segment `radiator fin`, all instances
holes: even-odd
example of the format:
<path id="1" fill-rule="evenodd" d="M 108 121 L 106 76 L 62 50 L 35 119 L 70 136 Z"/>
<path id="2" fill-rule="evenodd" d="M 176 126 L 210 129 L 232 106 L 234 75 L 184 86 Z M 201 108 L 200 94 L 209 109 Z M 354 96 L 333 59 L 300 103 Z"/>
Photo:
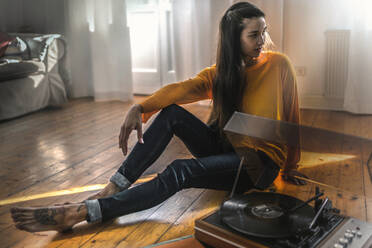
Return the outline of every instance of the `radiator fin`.
<path id="1" fill-rule="evenodd" d="M 348 75 L 348 62 L 349 52 L 350 30 L 329 30 L 325 32 L 326 36 L 326 71 L 325 96 L 332 98 L 343 98 Z"/>

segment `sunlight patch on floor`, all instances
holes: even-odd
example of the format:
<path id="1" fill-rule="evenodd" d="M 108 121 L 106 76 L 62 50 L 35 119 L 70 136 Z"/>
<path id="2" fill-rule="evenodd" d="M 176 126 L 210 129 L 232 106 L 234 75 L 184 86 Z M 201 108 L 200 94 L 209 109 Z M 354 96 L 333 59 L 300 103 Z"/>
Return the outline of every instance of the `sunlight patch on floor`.
<path id="1" fill-rule="evenodd" d="M 351 159 L 357 157 L 354 155 L 341 154 L 325 153 L 319 153 L 302 151 L 301 154 L 301 159 L 299 163 L 299 167 L 302 168 L 306 168 L 313 167 L 325 164 L 339 162 Z"/>
<path id="2" fill-rule="evenodd" d="M 1 200 L 0 201 L 0 206 L 16 203 L 21 202 L 27 201 L 44 198 L 59 196 L 74 194 L 91 191 L 94 191 L 102 189 L 107 185 L 105 184 L 95 184 L 93 185 L 89 185 L 80 187 L 76 187 L 64 190 L 55 191 L 37 194 L 27 196 L 17 197 Z M 156 176 L 153 174 L 147 176 L 143 178 L 138 179 L 135 183 L 136 184 L 142 183 L 150 180 L 154 178 Z"/>

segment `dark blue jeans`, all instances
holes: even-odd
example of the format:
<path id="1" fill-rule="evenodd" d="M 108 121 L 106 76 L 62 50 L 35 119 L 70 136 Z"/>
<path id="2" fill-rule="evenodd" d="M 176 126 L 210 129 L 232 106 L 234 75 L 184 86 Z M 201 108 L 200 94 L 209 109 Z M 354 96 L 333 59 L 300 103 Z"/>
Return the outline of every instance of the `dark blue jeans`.
<path id="1" fill-rule="evenodd" d="M 226 149 L 226 144 L 219 136 L 218 130 L 210 127 L 184 109 L 176 105 L 171 105 L 162 110 L 144 134 L 144 144 L 137 143 L 115 175 L 123 182 L 116 183 L 124 190 L 112 196 L 98 200 L 101 213 L 100 219 L 105 220 L 153 207 L 164 201 L 180 190 L 188 188 L 204 188 L 229 191 L 232 189 L 239 165 L 240 159 L 231 147 Z M 174 135 L 181 139 L 194 157 L 190 159 L 178 159 L 169 164 L 165 170 L 150 181 L 128 189 L 129 185 L 137 180 L 141 175 L 162 153 Z M 240 175 L 236 191 L 238 193 L 242 193 L 253 187 L 253 183 L 244 169 Z M 274 178 L 269 179 L 271 184 L 277 174 L 276 170 Z"/>

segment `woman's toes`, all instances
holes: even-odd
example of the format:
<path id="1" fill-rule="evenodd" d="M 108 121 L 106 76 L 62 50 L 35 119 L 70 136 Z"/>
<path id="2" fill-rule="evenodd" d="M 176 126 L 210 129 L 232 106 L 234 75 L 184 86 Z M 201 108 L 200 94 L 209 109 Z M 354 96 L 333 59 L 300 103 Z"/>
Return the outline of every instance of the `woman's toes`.
<path id="1" fill-rule="evenodd" d="M 11 214 L 12 219 L 15 221 L 21 221 L 30 219 L 34 219 L 34 216 L 32 214 L 28 213 L 19 212 L 15 212 Z"/>
<path id="2" fill-rule="evenodd" d="M 21 216 L 25 217 L 29 216 L 33 216 L 32 213 L 26 212 L 17 212 L 10 214 L 15 217 L 23 217 Z"/>
<path id="3" fill-rule="evenodd" d="M 12 214 L 16 215 L 19 214 L 32 214 L 34 210 L 33 208 L 27 208 L 15 207 L 10 209 L 11 213 Z"/>
<path id="4" fill-rule="evenodd" d="M 11 213 L 14 214 L 22 213 L 23 212 L 20 208 L 16 207 L 14 207 L 10 209 Z"/>
<path id="5" fill-rule="evenodd" d="M 25 216 L 19 216 L 17 217 L 13 217 L 13 220 L 16 222 L 21 222 L 33 220 L 35 219 L 33 217 Z"/>

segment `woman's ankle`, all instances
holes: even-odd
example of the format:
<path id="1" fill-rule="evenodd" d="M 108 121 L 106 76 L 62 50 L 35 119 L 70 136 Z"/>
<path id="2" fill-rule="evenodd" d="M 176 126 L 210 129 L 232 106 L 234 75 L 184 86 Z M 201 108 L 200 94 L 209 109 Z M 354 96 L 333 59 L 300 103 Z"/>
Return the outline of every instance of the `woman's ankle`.
<path id="1" fill-rule="evenodd" d="M 110 181 L 106 186 L 105 188 L 108 192 L 109 193 L 114 194 L 120 192 L 120 188 L 114 183 Z"/>
<path id="2" fill-rule="evenodd" d="M 87 208 L 84 202 L 81 203 L 76 203 L 65 205 L 66 216 L 65 217 L 67 221 L 71 221 L 71 223 L 75 224 L 83 221 L 86 220 L 87 213 Z"/>

